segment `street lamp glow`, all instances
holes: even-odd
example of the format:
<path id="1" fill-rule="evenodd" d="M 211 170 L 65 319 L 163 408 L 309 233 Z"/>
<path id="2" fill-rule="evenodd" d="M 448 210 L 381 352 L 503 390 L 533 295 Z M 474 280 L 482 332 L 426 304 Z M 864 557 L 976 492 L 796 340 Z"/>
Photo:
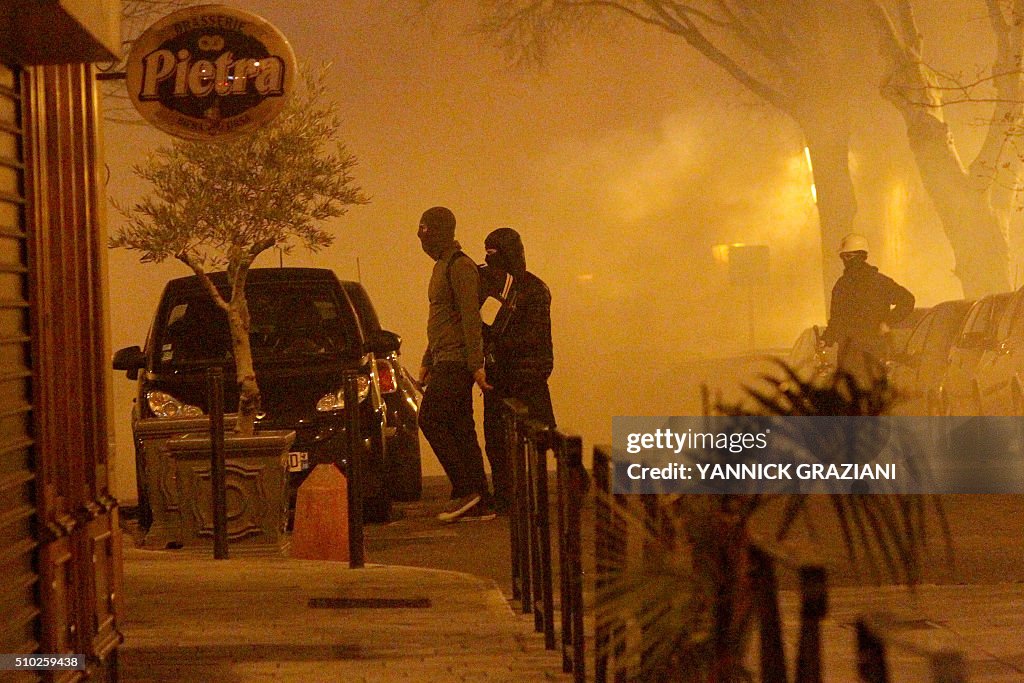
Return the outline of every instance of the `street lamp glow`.
<path id="1" fill-rule="evenodd" d="M 804 146 L 804 155 L 811 181 L 810 186 L 812 200 L 817 203 L 816 188 L 813 178 L 813 168 L 809 148 L 810 147 Z"/>

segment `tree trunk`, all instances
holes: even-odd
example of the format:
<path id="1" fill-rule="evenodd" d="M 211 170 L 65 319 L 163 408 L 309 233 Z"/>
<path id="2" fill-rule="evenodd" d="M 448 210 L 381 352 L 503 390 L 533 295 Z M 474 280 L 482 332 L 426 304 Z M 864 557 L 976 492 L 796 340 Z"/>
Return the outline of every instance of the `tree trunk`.
<path id="1" fill-rule="evenodd" d="M 805 136 L 812 164 L 816 193 L 820 227 L 824 301 L 827 317 L 832 287 L 842 272 L 842 266 L 837 254 L 838 246 L 845 235 L 853 231 L 853 222 L 858 208 L 849 169 L 849 130 L 830 121 L 804 116 L 798 121 Z"/>
<path id="2" fill-rule="evenodd" d="M 999 223 L 998 217 L 989 203 L 987 193 L 973 182 L 963 167 L 952 145 L 950 132 L 946 123 L 929 114 L 922 108 L 904 108 L 903 114 L 906 121 L 908 141 L 915 157 L 922 181 L 939 216 L 955 257 L 955 273 L 961 281 L 965 298 L 977 298 L 986 294 L 1009 290 L 1007 242 Z"/>
<path id="3" fill-rule="evenodd" d="M 960 279 L 965 297 L 972 298 L 1009 289 L 1009 266 L 1007 242 L 1000 225 L 1000 218 L 990 201 L 993 181 L 1000 168 L 1000 151 L 1005 145 L 1004 133 L 1012 130 L 1019 116 L 1017 91 L 1008 76 L 1017 71 L 1020 60 L 1018 28 L 1004 22 L 997 4 L 990 2 L 990 17 L 1000 45 L 994 73 L 1004 75 L 995 78 L 999 94 L 995 118 L 991 123 L 973 175 L 964 166 L 943 113 L 943 91 L 938 85 L 938 80 L 923 58 L 923 42 L 909 0 L 902 0 L 896 4 L 894 15 L 888 14 L 880 2 L 872 2 L 867 6 L 878 22 L 883 49 L 892 60 L 891 69 L 881 88 L 882 95 L 895 106 L 904 118 L 909 145 L 914 155 L 922 182 L 932 201 L 955 256 L 954 274 Z"/>
<path id="4" fill-rule="evenodd" d="M 261 397 L 255 374 L 249 335 L 248 317 L 244 301 L 239 305 L 236 298 L 229 307 L 228 316 L 236 367 L 236 376 L 239 395 L 238 417 L 236 424 L 236 432 L 243 436 L 253 436 L 255 418 L 260 406 Z"/>

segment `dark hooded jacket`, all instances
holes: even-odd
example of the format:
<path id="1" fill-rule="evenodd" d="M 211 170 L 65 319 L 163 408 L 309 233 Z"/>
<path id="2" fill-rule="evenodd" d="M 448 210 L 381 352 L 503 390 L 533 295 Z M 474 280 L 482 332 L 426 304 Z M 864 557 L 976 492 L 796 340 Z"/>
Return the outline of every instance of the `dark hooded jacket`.
<path id="1" fill-rule="evenodd" d="M 491 326 L 484 325 L 484 344 L 488 362 L 487 366 L 488 378 L 500 383 L 511 381 L 517 382 L 546 381 L 553 369 L 553 352 L 550 316 L 551 295 L 549 289 L 541 279 L 526 270 L 525 252 L 519 234 L 510 228 L 499 228 L 488 235 L 484 243 L 487 250 L 486 265 L 480 267 L 481 303 L 488 295 L 505 302 Z M 511 285 L 507 286 L 507 274 L 512 277 Z"/>
<path id="2" fill-rule="evenodd" d="M 870 350 L 878 348 L 882 339 L 881 324 L 894 325 L 911 313 L 915 304 L 915 298 L 911 292 L 861 259 L 856 259 L 847 264 L 844 273 L 837 281 L 832 291 L 829 324 L 823 335 L 823 340 L 829 345 L 839 342 L 841 354 L 846 346 Z"/>

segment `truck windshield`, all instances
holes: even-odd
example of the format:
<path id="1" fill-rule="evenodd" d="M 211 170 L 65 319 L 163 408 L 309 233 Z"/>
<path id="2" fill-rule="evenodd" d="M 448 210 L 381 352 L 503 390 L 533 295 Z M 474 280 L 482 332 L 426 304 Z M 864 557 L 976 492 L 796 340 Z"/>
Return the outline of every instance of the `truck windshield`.
<path id="1" fill-rule="evenodd" d="M 305 285 L 266 283 L 255 286 L 251 283 L 247 290 L 247 300 L 251 321 L 249 338 L 255 363 L 298 362 L 316 362 L 329 356 L 356 351 L 355 324 L 347 301 L 339 302 L 336 292 L 328 285 Z M 214 364 L 232 360 L 233 356 L 230 333 L 226 314 L 216 305 L 206 291 L 197 289 L 182 292 L 167 304 L 156 339 L 159 365 L 174 367 Z"/>

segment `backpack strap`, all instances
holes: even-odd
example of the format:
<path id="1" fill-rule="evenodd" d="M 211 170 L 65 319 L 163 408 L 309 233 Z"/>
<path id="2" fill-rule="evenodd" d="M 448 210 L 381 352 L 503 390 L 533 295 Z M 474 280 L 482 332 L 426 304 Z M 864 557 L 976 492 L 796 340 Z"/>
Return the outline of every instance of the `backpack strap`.
<path id="1" fill-rule="evenodd" d="M 453 311 L 458 315 L 459 313 L 456 301 L 454 289 L 451 277 L 451 269 L 452 265 L 457 258 L 460 257 L 471 258 L 460 249 L 457 249 L 449 258 L 446 265 L 446 277 L 450 296 L 450 300 Z"/>

